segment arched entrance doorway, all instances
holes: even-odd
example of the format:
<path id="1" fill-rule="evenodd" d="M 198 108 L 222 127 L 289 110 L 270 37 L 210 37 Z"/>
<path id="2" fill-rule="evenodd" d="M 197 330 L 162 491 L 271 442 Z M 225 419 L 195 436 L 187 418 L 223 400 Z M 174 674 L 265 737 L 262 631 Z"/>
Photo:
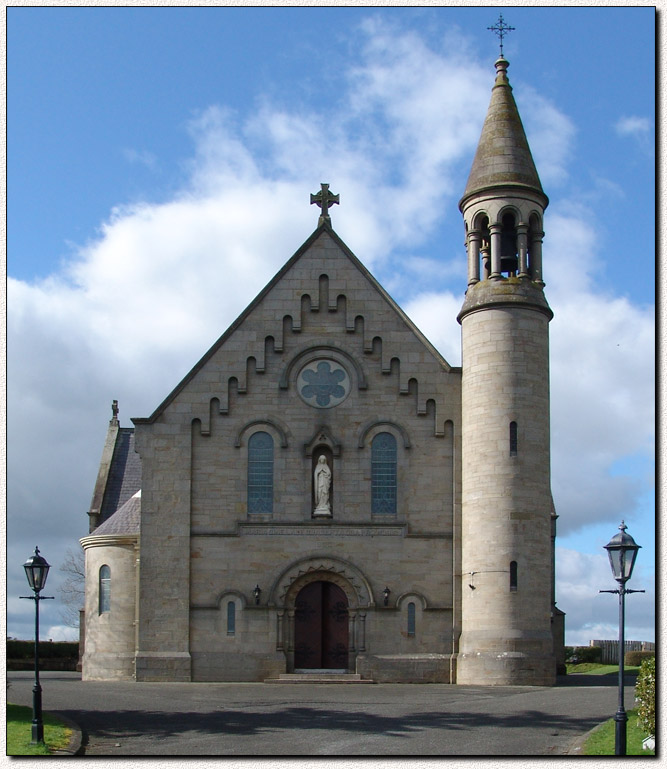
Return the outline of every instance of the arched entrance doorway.
<path id="1" fill-rule="evenodd" d="M 313 581 L 302 588 L 297 595 L 295 603 L 294 626 L 294 669 L 315 669 L 348 670 L 349 620 L 348 599 L 344 591 L 336 584 L 326 581 Z"/>

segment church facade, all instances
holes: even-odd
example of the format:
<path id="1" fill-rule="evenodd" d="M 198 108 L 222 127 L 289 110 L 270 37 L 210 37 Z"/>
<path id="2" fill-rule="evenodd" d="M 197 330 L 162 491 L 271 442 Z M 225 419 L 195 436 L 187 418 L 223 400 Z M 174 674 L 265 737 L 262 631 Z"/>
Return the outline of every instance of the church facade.
<path id="1" fill-rule="evenodd" d="M 562 653 L 563 616 L 554 603 L 555 514 L 550 492 L 548 346 L 549 308 L 542 289 L 542 216 L 547 205 L 507 78 L 507 61 L 501 56 L 480 143 L 461 204 L 468 252 L 468 286 L 460 317 L 463 344 L 462 367 L 450 366 L 332 229 L 328 208 L 338 201 L 325 186 L 311 200 L 322 208 L 317 228 L 253 302 L 149 417 L 133 419 L 134 428 L 121 428 L 115 402 L 89 514 L 89 534 L 81 540 L 87 560 L 83 679 L 134 679 L 140 681 L 263 681 L 317 673 L 378 681 L 552 685 Z"/>

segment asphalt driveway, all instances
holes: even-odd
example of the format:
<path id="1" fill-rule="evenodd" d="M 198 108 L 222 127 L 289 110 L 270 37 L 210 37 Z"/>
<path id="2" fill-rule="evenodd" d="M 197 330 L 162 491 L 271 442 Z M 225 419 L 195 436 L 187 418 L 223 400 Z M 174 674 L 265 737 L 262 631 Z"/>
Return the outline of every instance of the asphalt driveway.
<path id="1" fill-rule="evenodd" d="M 82 727 L 85 756 L 390 756 L 414 758 L 424 756 L 539 756 L 568 754 L 577 739 L 615 713 L 617 706 L 616 677 L 582 676 L 563 677 L 556 687 L 492 687 L 397 684 L 278 684 L 82 682 L 78 673 L 44 672 L 40 674 L 44 710 L 65 716 Z M 8 701 L 31 706 L 33 673 L 8 671 Z M 633 707 L 633 679 L 627 678 L 626 709 Z"/>

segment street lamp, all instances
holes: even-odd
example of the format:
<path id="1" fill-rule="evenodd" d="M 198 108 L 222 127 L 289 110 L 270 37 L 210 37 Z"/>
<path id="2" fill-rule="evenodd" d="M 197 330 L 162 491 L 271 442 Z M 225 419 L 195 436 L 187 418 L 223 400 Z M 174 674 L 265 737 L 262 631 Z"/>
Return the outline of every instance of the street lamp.
<path id="1" fill-rule="evenodd" d="M 619 595 L 619 632 L 618 653 L 619 663 L 618 686 L 618 709 L 614 717 L 615 723 L 615 755 L 626 756 L 626 748 L 627 716 L 624 706 L 624 652 L 625 594 L 646 591 L 626 589 L 625 584 L 631 576 L 638 551 L 640 547 L 630 535 L 626 534 L 626 527 L 623 520 L 619 527 L 620 533 L 615 535 L 605 547 L 608 554 L 613 575 L 619 585 L 619 590 L 603 590 L 599 592 L 614 593 Z"/>
<path id="2" fill-rule="evenodd" d="M 44 742 L 43 730 L 41 686 L 39 680 L 39 600 L 53 599 L 53 597 L 40 596 L 40 591 L 44 588 L 50 567 L 46 560 L 40 554 L 37 546 L 35 552 L 24 564 L 27 579 L 30 587 L 35 593 L 31 596 L 21 596 L 20 598 L 35 600 L 35 644 L 34 663 L 35 679 L 33 689 L 33 699 L 32 744 Z"/>

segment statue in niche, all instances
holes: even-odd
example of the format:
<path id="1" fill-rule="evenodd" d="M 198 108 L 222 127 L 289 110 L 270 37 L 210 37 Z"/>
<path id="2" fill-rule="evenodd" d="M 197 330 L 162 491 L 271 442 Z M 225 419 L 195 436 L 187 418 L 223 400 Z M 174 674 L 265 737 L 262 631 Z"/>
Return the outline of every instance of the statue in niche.
<path id="1" fill-rule="evenodd" d="M 325 456 L 321 454 L 314 470 L 314 489 L 315 509 L 313 514 L 316 516 L 331 516 L 330 495 L 331 479 L 332 475 Z"/>

